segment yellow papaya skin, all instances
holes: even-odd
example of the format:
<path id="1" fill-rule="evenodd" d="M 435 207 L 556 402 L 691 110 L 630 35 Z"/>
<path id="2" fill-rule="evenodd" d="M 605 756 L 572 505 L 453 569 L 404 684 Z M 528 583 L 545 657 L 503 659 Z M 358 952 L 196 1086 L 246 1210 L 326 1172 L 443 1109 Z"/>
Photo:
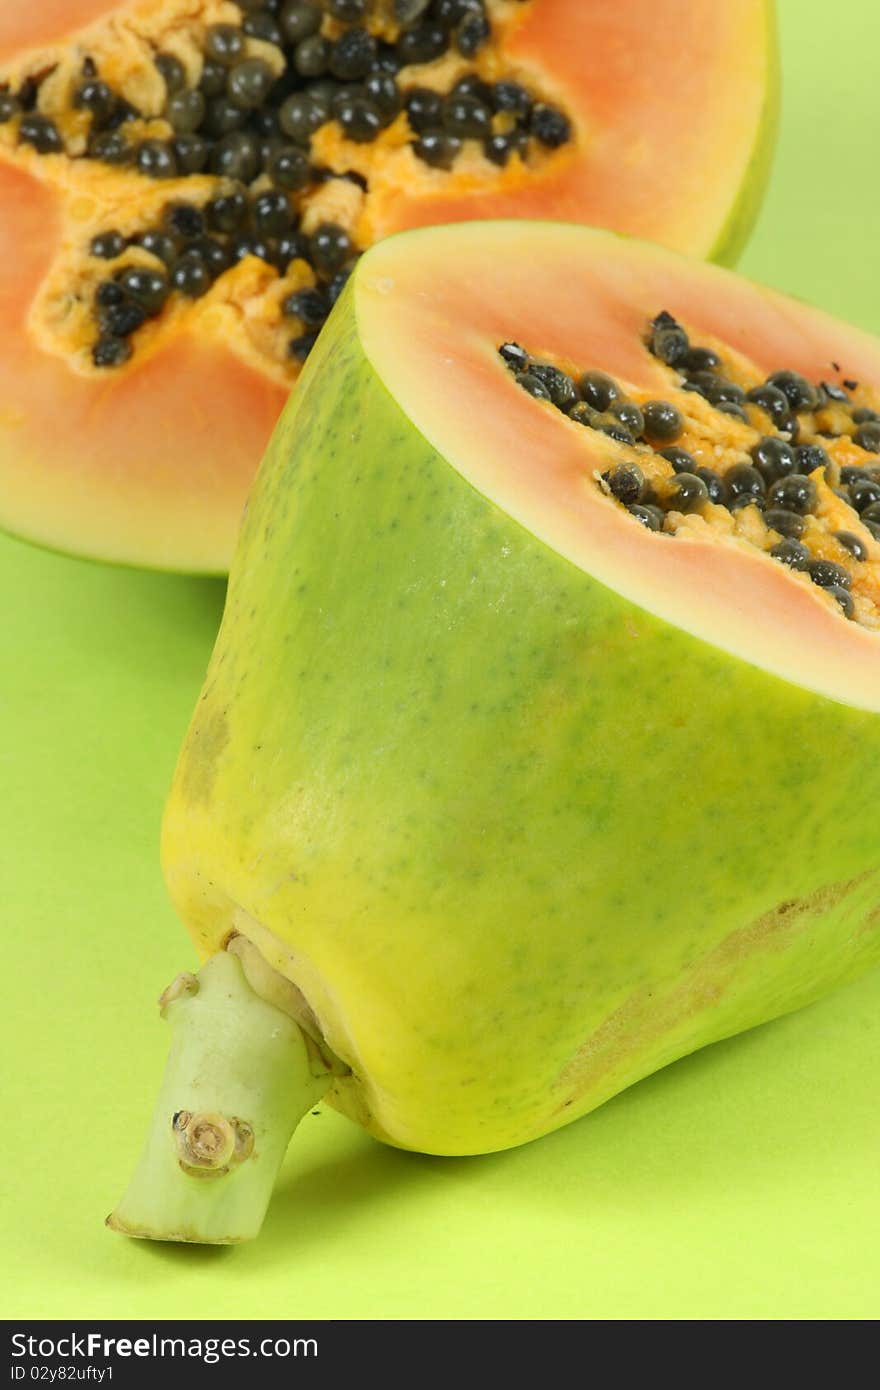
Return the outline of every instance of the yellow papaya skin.
<path id="1" fill-rule="evenodd" d="M 363 259 L 283 417 L 249 503 L 220 636 L 175 777 L 164 821 L 163 860 L 171 893 L 203 957 L 220 950 L 237 930 L 302 992 L 328 1046 L 352 1071 L 333 1078 L 329 1099 L 387 1143 L 438 1154 L 476 1154 L 526 1142 L 592 1109 L 627 1085 L 688 1052 L 805 1004 L 880 960 L 880 855 L 875 828 L 880 782 L 880 718 L 770 673 L 636 606 L 557 553 L 475 489 L 415 427 L 371 362 L 358 325 L 358 281 L 370 272 L 370 256 Z"/>

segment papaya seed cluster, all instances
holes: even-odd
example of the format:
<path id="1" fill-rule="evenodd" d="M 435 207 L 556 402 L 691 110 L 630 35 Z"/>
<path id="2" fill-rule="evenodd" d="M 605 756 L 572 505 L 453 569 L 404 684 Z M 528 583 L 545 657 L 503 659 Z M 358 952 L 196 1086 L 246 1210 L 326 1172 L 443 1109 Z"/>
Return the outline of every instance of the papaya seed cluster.
<path id="1" fill-rule="evenodd" d="M 685 328 L 668 311 L 660 311 L 647 327 L 644 346 L 669 370 L 670 400 L 630 392 L 603 370 L 572 371 L 532 356 L 516 342 L 503 342 L 498 351 L 520 388 L 566 415 L 570 421 L 613 440 L 620 456 L 597 477 L 597 485 L 647 531 L 670 536 L 698 534 L 701 525 L 751 541 L 779 562 L 820 588 L 846 617 L 880 630 L 880 408 L 865 402 L 869 393 L 831 364 L 834 377 L 814 384 L 796 371 L 783 368 L 751 383 L 742 380 L 742 366 L 727 371 L 718 348 L 694 344 Z M 703 462 L 710 452 L 716 467 Z"/>
<path id="2" fill-rule="evenodd" d="M 329 128 L 343 145 L 366 146 L 387 138 L 410 146 L 417 162 L 442 174 L 452 171 L 464 155 L 482 154 L 486 179 L 498 168 L 557 149 L 573 137 L 569 116 L 513 76 L 486 81 L 478 65 L 493 47 L 493 0 L 236 0 L 241 22 L 204 25 L 197 73 L 172 52 L 158 49 L 151 56 L 166 93 L 161 113 L 143 111 L 111 82 L 92 55 L 86 55 L 72 93 L 72 105 L 88 124 L 83 149 L 76 153 L 60 118 L 43 109 L 41 93 L 53 69 L 30 75 L 16 87 L 0 85 L 0 124 L 13 129 L 15 142 L 42 155 L 63 155 L 135 172 L 154 181 L 209 175 L 218 183 L 208 211 L 195 206 L 189 219 L 176 206 L 159 222 L 128 238 L 111 226 L 90 242 L 93 256 L 113 262 L 134 245 L 157 258 L 151 266 L 120 264 L 94 295 L 92 365 L 117 369 L 132 357 L 139 327 L 162 314 L 168 300 L 199 299 L 230 268 L 252 255 L 284 276 L 294 261 L 301 260 L 315 273 L 282 301 L 282 314 L 291 320 L 290 359 L 303 362 L 339 292 L 338 274 L 347 272 L 358 253 L 352 227 L 328 218 L 319 229 L 302 225 L 305 212 L 328 181 L 349 179 L 366 191 L 370 182 L 362 173 L 324 166 L 314 148 Z M 439 88 L 430 74 L 448 69 L 455 75 Z"/>

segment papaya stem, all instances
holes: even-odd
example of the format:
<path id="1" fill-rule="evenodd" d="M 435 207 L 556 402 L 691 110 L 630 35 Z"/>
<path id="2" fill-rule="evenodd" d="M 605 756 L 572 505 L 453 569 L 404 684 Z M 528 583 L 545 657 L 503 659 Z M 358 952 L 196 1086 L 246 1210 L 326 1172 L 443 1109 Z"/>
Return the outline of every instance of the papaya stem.
<path id="1" fill-rule="evenodd" d="M 332 1079 L 326 1069 L 316 1074 L 315 1051 L 293 1018 L 257 994 L 247 982 L 238 958 L 223 951 L 211 958 L 197 975 L 181 974 L 165 992 L 159 1003 L 173 1030 L 170 1054 L 147 1140 L 129 1187 L 106 1224 L 127 1235 L 157 1240 L 226 1244 L 250 1240 L 258 1234 L 287 1145 L 298 1122 L 325 1093 Z"/>

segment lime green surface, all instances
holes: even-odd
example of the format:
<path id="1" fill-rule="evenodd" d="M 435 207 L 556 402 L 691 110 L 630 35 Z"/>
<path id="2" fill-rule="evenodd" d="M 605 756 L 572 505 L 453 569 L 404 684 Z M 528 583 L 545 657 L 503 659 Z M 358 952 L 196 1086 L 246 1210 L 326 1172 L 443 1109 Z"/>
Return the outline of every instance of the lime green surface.
<path id="1" fill-rule="evenodd" d="M 0 899 L 5 927 L 4 1096 L 7 1131 L 0 1197 L 4 1250 L 0 1310 L 2 1317 L 294 1317 L 873 1318 L 879 1315 L 880 974 L 874 973 L 818 1005 L 676 1064 L 561 1132 L 504 1155 L 478 1159 L 427 1159 L 386 1149 L 331 1111 L 303 1122 L 290 1155 L 261 1241 L 240 1250 L 190 1250 L 125 1241 L 101 1228 L 135 1161 L 164 1061 L 166 1037 L 153 1000 L 176 972 L 194 965 L 193 953 L 165 898 L 156 851 L 160 812 L 179 743 L 202 679 L 222 603 L 221 584 L 104 569 L 46 554 L 0 541 Z M 843 0 L 831 10 L 813 0 L 786 0 L 782 7 L 785 91 L 780 152 L 762 220 L 742 264 L 748 272 L 880 332 L 880 292 L 873 266 L 880 191 L 869 175 L 880 118 L 880 91 L 863 56 L 877 47 L 880 19 L 871 0 Z"/>

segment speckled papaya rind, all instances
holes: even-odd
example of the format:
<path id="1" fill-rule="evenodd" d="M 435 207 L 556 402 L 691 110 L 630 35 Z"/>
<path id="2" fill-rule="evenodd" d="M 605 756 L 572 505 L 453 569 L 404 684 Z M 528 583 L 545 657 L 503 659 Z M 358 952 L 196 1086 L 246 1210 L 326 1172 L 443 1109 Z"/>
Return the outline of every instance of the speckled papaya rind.
<path id="1" fill-rule="evenodd" d="M 164 824 L 163 859 L 172 896 L 203 955 L 220 948 L 233 928 L 244 932 L 303 990 L 331 1046 L 354 1070 L 333 1092 L 335 1103 L 388 1142 L 437 1153 L 475 1153 L 521 1143 L 574 1118 L 673 1058 L 803 1004 L 880 960 L 880 856 L 875 825 L 880 783 L 880 721 L 876 712 L 829 698 L 685 631 L 616 592 L 532 533 L 464 477 L 412 423 L 413 395 L 374 367 L 380 326 L 368 282 L 388 266 L 380 250 L 364 260 L 276 434 L 249 506 L 220 637 L 174 781 Z M 504 471 L 478 399 L 472 418 L 474 437 Z M 821 606 L 799 610 L 809 645 Z M 449 231 L 429 235 L 448 266 Z M 437 356 L 435 394 L 444 396 L 444 357 Z"/>

